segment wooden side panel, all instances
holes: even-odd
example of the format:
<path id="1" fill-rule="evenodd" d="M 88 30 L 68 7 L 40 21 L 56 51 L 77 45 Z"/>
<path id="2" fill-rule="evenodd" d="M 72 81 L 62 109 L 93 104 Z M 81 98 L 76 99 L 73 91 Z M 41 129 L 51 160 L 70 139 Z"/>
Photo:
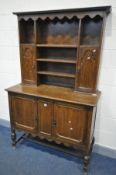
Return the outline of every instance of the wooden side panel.
<path id="1" fill-rule="evenodd" d="M 89 146 L 92 141 L 94 136 L 95 125 L 96 117 L 97 108 L 95 107 L 91 109 L 93 110 L 90 112 L 89 111 L 89 115 L 90 121 L 91 121 L 89 125 L 88 124 L 88 133 L 90 133 L 90 138 L 88 140 L 88 144 Z M 91 129 L 90 131 L 89 129 L 90 127 Z"/>
<path id="2" fill-rule="evenodd" d="M 29 98 L 21 96 L 12 96 L 10 101 L 12 106 L 12 115 L 14 126 L 19 129 L 21 129 L 25 131 L 30 131 L 28 132 L 36 133 L 37 127 L 37 104 L 36 100 L 32 99 L 34 98 Z"/>
<path id="3" fill-rule="evenodd" d="M 35 84 L 36 82 L 36 68 L 35 53 L 35 47 L 32 45 L 24 45 L 22 44 L 20 48 L 21 62 L 21 63 L 22 79 L 23 83 L 28 83 Z"/>
<path id="4" fill-rule="evenodd" d="M 83 109 L 76 108 L 67 106 L 59 105 L 56 104 L 54 107 L 54 117 L 56 121 L 56 125 L 55 132 L 56 138 L 57 138 L 62 141 L 69 143 L 76 144 L 82 144 L 85 140 L 84 141 L 86 135 L 87 117 L 87 111 Z"/>
<path id="5" fill-rule="evenodd" d="M 47 136 L 48 137 L 52 135 L 52 126 L 53 110 L 53 104 L 49 102 L 39 101 L 38 104 L 38 116 L 39 120 L 38 118 L 39 122 L 39 133 L 42 137 L 43 134 L 43 136 Z"/>
<path id="6" fill-rule="evenodd" d="M 76 90 L 80 90 L 85 91 L 92 92 L 96 90 L 97 78 L 98 69 L 99 57 L 99 52 L 97 47 L 92 47 L 94 48 L 90 47 L 92 48 L 80 48 L 79 54 L 78 69 L 77 79 L 76 86 Z"/>

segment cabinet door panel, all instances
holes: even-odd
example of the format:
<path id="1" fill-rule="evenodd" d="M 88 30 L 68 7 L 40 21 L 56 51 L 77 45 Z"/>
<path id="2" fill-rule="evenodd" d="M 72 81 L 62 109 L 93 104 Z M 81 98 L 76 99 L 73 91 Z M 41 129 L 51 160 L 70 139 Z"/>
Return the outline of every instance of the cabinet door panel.
<path id="1" fill-rule="evenodd" d="M 24 83 L 35 83 L 36 81 L 36 67 L 35 63 L 36 65 L 35 58 L 35 50 L 34 46 L 25 45 L 21 45 L 20 51 L 21 53 L 21 65 L 22 75 L 22 79 Z"/>
<path id="2" fill-rule="evenodd" d="M 56 122 L 55 134 L 57 138 L 68 143 L 82 143 L 85 135 L 86 128 L 87 112 L 82 109 L 79 109 L 71 107 L 59 105 L 55 105 L 54 108 L 54 115 Z"/>
<path id="3" fill-rule="evenodd" d="M 39 125 L 39 134 L 45 136 L 49 137 L 50 136 L 52 135 L 52 125 L 53 109 L 53 104 L 48 102 L 41 101 L 39 102 L 38 103 L 38 109 Z"/>
<path id="4" fill-rule="evenodd" d="M 78 67 L 78 71 L 79 69 L 77 76 L 77 80 L 76 84 L 77 86 L 76 88 L 83 91 L 83 90 L 93 92 L 91 91 L 95 91 L 97 82 L 97 74 L 98 70 L 99 56 L 98 50 L 95 46 L 94 48 L 80 48 L 79 54 Z"/>
<path id="5" fill-rule="evenodd" d="M 12 100 L 12 115 L 14 124 L 17 128 L 22 129 L 26 131 L 34 132 L 35 133 L 37 129 L 37 104 L 35 100 L 31 98 L 28 98 L 16 96 L 14 97 L 13 95 Z"/>

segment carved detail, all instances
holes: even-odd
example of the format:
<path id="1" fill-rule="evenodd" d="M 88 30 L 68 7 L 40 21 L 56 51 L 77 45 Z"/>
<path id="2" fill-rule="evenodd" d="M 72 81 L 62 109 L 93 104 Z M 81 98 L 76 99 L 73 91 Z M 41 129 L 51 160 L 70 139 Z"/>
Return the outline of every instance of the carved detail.
<path id="1" fill-rule="evenodd" d="M 64 146 L 68 147 L 72 146 L 73 148 L 73 145 L 71 145 L 68 143 L 61 142 L 60 140 L 55 140 L 51 138 L 47 138 L 46 136 L 40 135 L 38 136 L 40 140 L 44 140 L 44 139 L 50 142 L 54 142 L 58 144 L 59 145 L 63 144 Z M 75 146 L 74 147 L 75 149 Z"/>
<path id="2" fill-rule="evenodd" d="M 92 50 L 89 49 L 85 51 L 82 58 L 81 59 L 82 62 L 80 63 L 82 64 L 86 61 L 95 61 L 96 57 L 96 49 L 92 49 Z"/>
<path id="3" fill-rule="evenodd" d="M 30 67 L 31 68 L 32 67 L 33 69 L 33 65 L 31 60 L 33 57 L 33 52 L 30 48 L 26 47 L 23 51 L 23 58 L 25 63 L 24 66 L 26 68 Z"/>
<path id="4" fill-rule="evenodd" d="M 79 72 L 81 68 L 85 62 L 90 61 L 95 61 L 96 57 L 96 49 L 92 49 L 92 50 L 89 49 L 85 51 L 83 55 L 80 59 L 81 61 L 80 60 L 80 65 L 78 69 Z"/>
<path id="5" fill-rule="evenodd" d="M 91 12 L 89 15 L 85 13 L 81 14 L 83 13 L 78 13 L 74 12 L 76 13 L 71 14 L 73 13 L 68 14 L 70 13 L 60 14 L 55 14 L 57 15 L 52 14 L 48 14 L 48 16 L 46 15 L 41 14 L 37 15 L 33 15 L 29 16 L 31 15 L 19 16 L 18 20 L 19 18 L 19 21 L 23 19 L 23 20 L 28 21 L 30 19 L 35 20 L 42 19 L 40 20 L 45 20 L 49 19 L 50 20 L 55 20 L 53 19 L 57 18 L 61 20 L 64 18 L 71 19 L 75 17 L 79 19 L 86 18 L 84 17 L 88 16 L 92 19 L 96 17 L 96 16 L 100 16 L 102 19 L 104 15 L 102 12 L 96 13 L 96 14 Z"/>
<path id="6" fill-rule="evenodd" d="M 31 59 L 33 56 L 32 49 L 31 51 L 28 47 L 24 49 L 23 54 L 23 58 L 26 59 Z"/>
<path id="7" fill-rule="evenodd" d="M 21 62 L 22 68 L 21 66 L 22 70 L 22 77 L 23 81 L 27 83 L 27 82 L 30 83 L 35 83 L 36 79 L 36 71 L 35 66 L 36 68 L 35 55 L 35 49 L 33 45 L 21 45 Z"/>

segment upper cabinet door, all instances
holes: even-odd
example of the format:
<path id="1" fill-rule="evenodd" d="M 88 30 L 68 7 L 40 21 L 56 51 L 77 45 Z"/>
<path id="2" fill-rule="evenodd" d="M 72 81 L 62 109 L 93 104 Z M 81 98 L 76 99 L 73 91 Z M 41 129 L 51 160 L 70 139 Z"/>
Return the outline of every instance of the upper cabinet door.
<path id="1" fill-rule="evenodd" d="M 99 51 L 97 47 L 87 47 L 83 48 L 80 48 L 79 55 L 78 66 L 78 70 L 76 84 L 76 90 L 84 91 L 89 92 L 94 92 L 96 89 L 97 82 L 97 78 L 99 62 Z"/>
<path id="2" fill-rule="evenodd" d="M 103 19 L 101 16 L 97 15 L 93 18 L 88 17 L 90 16 L 85 16 L 82 20 L 80 30 L 81 28 L 80 35 L 80 44 L 78 56 L 78 61 L 76 79 L 76 90 L 78 90 L 88 92 L 95 92 L 97 88 L 97 81 L 99 64 L 100 52 L 101 44 L 102 40 L 103 26 Z"/>
<path id="3" fill-rule="evenodd" d="M 40 137 L 43 136 L 43 137 L 50 138 L 52 135 L 52 127 L 53 111 L 53 104 L 49 102 L 43 101 L 39 101 L 38 104 L 38 115 L 39 125 L 38 130 L 39 128 L 39 133 Z"/>
<path id="4" fill-rule="evenodd" d="M 64 143 L 75 144 L 81 144 L 85 141 L 84 137 L 85 138 L 87 123 L 87 111 L 83 109 L 77 108 L 56 104 L 54 107 L 54 118 L 56 121 L 55 133 L 56 139 L 57 139 Z"/>
<path id="5" fill-rule="evenodd" d="M 37 104 L 36 100 L 32 99 L 34 98 L 29 98 L 21 96 L 12 96 L 10 97 L 11 101 L 12 109 L 11 113 L 13 121 L 14 124 L 16 128 L 21 129 L 25 131 L 32 132 L 32 133 L 36 133 L 37 127 Z"/>
<path id="6" fill-rule="evenodd" d="M 36 82 L 36 68 L 35 53 L 35 47 L 31 45 L 21 45 L 20 51 L 21 55 L 21 63 L 22 79 L 23 83 L 28 83 L 35 84 Z"/>

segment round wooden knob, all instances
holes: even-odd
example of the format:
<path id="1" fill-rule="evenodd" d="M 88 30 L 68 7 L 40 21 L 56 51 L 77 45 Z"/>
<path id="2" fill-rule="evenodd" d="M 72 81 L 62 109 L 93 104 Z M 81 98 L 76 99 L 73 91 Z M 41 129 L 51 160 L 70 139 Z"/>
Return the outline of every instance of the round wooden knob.
<path id="1" fill-rule="evenodd" d="M 73 130 L 73 128 L 70 128 L 70 130 Z"/>
<path id="2" fill-rule="evenodd" d="M 90 58 L 92 57 L 87 57 L 88 60 L 92 59 Z"/>
<path id="3" fill-rule="evenodd" d="M 71 121 L 68 121 L 68 123 L 71 123 Z"/>
<path id="4" fill-rule="evenodd" d="M 93 53 L 97 52 L 96 51 L 96 49 L 93 49 Z"/>
<path id="5" fill-rule="evenodd" d="M 48 104 L 44 103 L 44 107 L 47 107 L 47 105 Z"/>

